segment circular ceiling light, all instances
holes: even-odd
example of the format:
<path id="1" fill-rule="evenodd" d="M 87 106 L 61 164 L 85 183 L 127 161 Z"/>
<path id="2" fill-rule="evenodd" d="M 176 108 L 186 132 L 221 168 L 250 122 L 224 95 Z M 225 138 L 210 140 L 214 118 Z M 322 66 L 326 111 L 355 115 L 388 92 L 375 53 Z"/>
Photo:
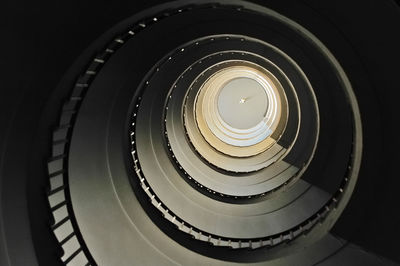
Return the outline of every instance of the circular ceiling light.
<path id="1" fill-rule="evenodd" d="M 264 151 L 278 140 L 269 137 L 274 133 L 280 137 L 287 121 L 287 109 L 286 96 L 280 83 L 272 74 L 258 66 L 243 62 L 231 62 L 233 66 L 224 68 L 211 76 L 201 87 L 197 95 L 195 109 L 196 119 L 198 127 L 203 136 L 210 145 L 221 152 L 232 156 L 243 157 L 255 155 Z M 279 125 L 280 132 L 276 132 Z"/>

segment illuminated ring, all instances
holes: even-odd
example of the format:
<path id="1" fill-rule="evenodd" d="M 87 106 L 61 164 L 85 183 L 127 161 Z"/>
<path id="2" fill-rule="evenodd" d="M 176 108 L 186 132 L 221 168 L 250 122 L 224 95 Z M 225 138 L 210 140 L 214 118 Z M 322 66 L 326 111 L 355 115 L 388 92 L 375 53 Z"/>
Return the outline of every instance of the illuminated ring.
<path id="1" fill-rule="evenodd" d="M 219 151 L 230 156 L 243 157 L 251 156 L 262 153 L 278 141 L 272 135 L 280 137 L 285 128 L 287 121 L 287 116 L 288 110 L 285 93 L 279 81 L 269 72 L 265 69 L 253 63 L 242 61 L 238 61 L 232 66 L 224 68 L 213 75 L 203 84 L 197 96 L 195 109 L 197 124 L 199 129 L 203 136 L 210 145 Z M 252 80 L 261 86 L 265 93 L 266 108 L 261 120 L 256 125 L 246 129 L 235 128 L 231 126 L 221 118 L 218 102 L 221 98 L 220 93 L 233 81 L 240 78 L 247 78 Z M 243 99 L 237 99 L 237 103 L 240 105 Z"/>

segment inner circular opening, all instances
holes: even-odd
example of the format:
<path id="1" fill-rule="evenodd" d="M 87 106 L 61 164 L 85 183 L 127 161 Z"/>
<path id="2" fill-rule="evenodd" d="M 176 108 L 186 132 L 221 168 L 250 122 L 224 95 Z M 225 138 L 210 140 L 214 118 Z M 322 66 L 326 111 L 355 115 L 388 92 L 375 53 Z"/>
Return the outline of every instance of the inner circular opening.
<path id="1" fill-rule="evenodd" d="M 193 93 L 189 99 L 184 112 L 184 116 L 187 133 L 192 142 L 200 153 L 203 148 L 208 149 L 198 143 L 194 136 L 197 132 L 201 134 L 202 139 L 215 150 L 227 156 L 238 157 L 249 157 L 258 155 L 265 152 L 269 149 L 273 148 L 285 127 L 287 120 L 287 106 L 285 94 L 281 84 L 269 71 L 254 63 L 241 60 L 235 61 L 223 61 L 218 64 L 218 69 L 214 69 L 215 65 L 207 71 L 211 73 L 203 77 L 204 73 L 200 74 L 201 83 L 195 83 Z M 192 125 L 192 117 L 196 130 L 186 125 Z"/>
<path id="2" fill-rule="evenodd" d="M 221 89 L 217 99 L 218 111 L 221 118 L 225 122 L 230 126 L 237 129 L 248 129 L 254 127 L 262 121 L 266 115 L 268 107 L 268 97 L 264 88 L 260 83 L 253 79 L 245 77 L 239 77 L 241 78 L 236 78 L 226 83 Z"/>

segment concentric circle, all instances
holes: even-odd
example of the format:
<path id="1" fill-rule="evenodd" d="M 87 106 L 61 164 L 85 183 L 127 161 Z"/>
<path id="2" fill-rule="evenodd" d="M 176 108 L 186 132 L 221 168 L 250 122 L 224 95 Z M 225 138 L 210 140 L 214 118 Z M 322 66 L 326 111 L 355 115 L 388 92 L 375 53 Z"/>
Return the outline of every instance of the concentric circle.
<path id="1" fill-rule="evenodd" d="M 247 52 L 239 51 L 222 53 L 211 55 L 191 66 L 187 72 L 192 73 L 199 68 L 199 75 L 193 77 L 192 84 L 188 83 L 190 88 L 187 93 L 183 86 L 180 93 L 175 87 L 171 94 L 172 98 L 167 107 L 167 125 L 171 113 L 175 105 L 184 104 L 184 118 L 185 132 L 195 151 L 206 161 L 219 169 L 236 173 L 247 173 L 257 171 L 275 162 L 287 151 L 296 138 L 300 124 L 297 116 L 300 112 L 297 101 L 297 96 L 291 84 L 278 68 L 266 59 Z M 256 137 L 263 133 L 266 138 L 261 142 L 247 147 L 233 146 L 222 141 L 213 133 L 212 128 L 216 131 L 218 127 L 209 127 L 202 112 L 203 108 L 195 108 L 203 103 L 204 85 L 208 84 L 210 77 L 225 69 L 241 68 L 244 66 L 251 67 L 262 73 L 276 84 L 276 90 L 272 92 L 280 99 L 280 119 L 275 119 L 272 129 L 265 122 L 261 123 L 259 129 L 246 135 Z M 285 92 L 273 74 L 260 66 L 257 62 L 264 65 L 276 73 L 287 87 Z M 180 147 L 175 147 L 175 142 L 179 145 L 184 145 L 175 139 L 175 132 L 169 140 L 175 153 L 179 151 Z M 292 110 L 289 118 L 287 110 L 286 94 L 290 94 Z M 237 57 L 241 60 L 232 60 L 226 61 L 222 60 L 224 56 L 230 58 Z M 285 147 L 279 144 L 278 140 L 290 143 Z M 252 63 L 244 61 L 245 58 L 256 61 Z M 226 41 L 223 36 L 215 42 Z M 288 122 L 290 118 L 288 130 L 284 131 Z M 244 40 L 243 37 L 237 37 L 236 40 Z M 235 38 L 231 37 L 230 42 L 235 41 Z M 260 48 L 265 45 L 259 42 Z M 175 130 L 181 130 L 172 125 Z M 271 110 L 274 104 L 270 103 Z M 223 127 L 222 123 L 216 123 Z M 267 138 L 265 133 L 270 134 Z M 175 97 L 175 93 L 180 96 Z M 214 59 L 216 63 L 212 64 Z M 219 134 L 224 137 L 223 133 Z"/>
<path id="2" fill-rule="evenodd" d="M 287 121 L 287 109 L 286 96 L 279 82 L 266 70 L 249 62 L 231 61 L 219 63 L 212 68 L 225 63 L 230 67 L 223 67 L 211 76 L 202 84 L 200 89 L 197 93 L 195 101 L 194 111 L 196 118 L 197 126 L 203 137 L 212 147 L 225 154 L 237 157 L 245 157 L 257 155 L 271 147 L 277 140 L 270 136 L 274 133 L 275 136 L 281 136 Z M 234 92 L 239 88 L 230 88 L 237 82 L 243 81 L 245 78 L 249 82 L 253 82 L 254 89 L 244 87 L 238 89 L 242 92 Z M 253 120 L 257 121 L 254 125 L 247 127 L 242 127 Z M 228 124 L 229 123 L 240 125 L 236 128 Z M 193 111 L 185 108 L 185 114 Z M 221 118 L 221 109 L 222 115 L 225 119 Z M 189 138 L 194 137 L 189 134 Z M 187 133 L 191 134 L 190 129 Z M 281 94 L 283 98 L 281 101 Z"/>
<path id="3" fill-rule="evenodd" d="M 211 133 L 227 144 L 241 147 L 252 146 L 264 140 L 275 131 L 276 126 L 279 122 L 282 108 L 279 95 L 276 88 L 266 74 L 254 68 L 246 66 L 243 64 L 224 68 L 211 76 L 202 86 L 198 94 L 196 101 L 196 119 L 199 126 L 205 122 Z M 200 128 L 204 137 L 210 144 L 218 149 L 218 146 L 212 144 L 209 136 Z"/>
<path id="4" fill-rule="evenodd" d="M 96 58 L 102 69 L 89 70 L 90 79 L 78 86 L 85 92 L 76 96 L 82 101 L 71 136 L 68 160 L 68 178 L 72 205 L 79 229 L 91 254 L 107 264 L 121 265 L 120 252 L 124 259 L 135 258 L 125 248 L 139 245 L 134 241 L 139 238 L 168 257 L 177 250 L 165 248 L 179 243 L 210 262 L 223 256 L 228 261 L 262 261 L 294 248 L 308 245 L 326 233 L 342 210 L 354 185 L 359 165 L 361 135 L 357 105 L 351 87 L 339 65 L 328 51 L 313 35 L 297 24 L 267 9 L 222 5 L 202 5 L 158 13 L 131 25 L 106 48 L 107 60 Z M 102 219 L 111 237 L 96 233 L 96 228 L 92 226 L 96 219 Z M 148 45 L 161 41 L 164 45 L 155 53 L 140 53 Z M 106 241 L 115 248 L 112 262 L 104 253 Z M 193 22 L 197 30 L 188 30 L 179 22 L 183 20 Z M 294 246 L 280 245 L 290 241 Z M 262 249 L 267 247 L 272 250 L 267 253 Z M 180 38 L 173 38 L 178 31 Z"/>
<path id="5" fill-rule="evenodd" d="M 231 35 L 227 38 L 222 35 L 198 39 L 179 48 L 162 60 L 148 79 L 134 115 L 134 131 L 132 131 L 135 141 L 134 159 L 142 163 L 136 167 L 140 169 L 142 186 L 158 208 L 162 208 L 165 217 L 172 213 L 169 219 L 182 225 L 187 224 L 188 231 L 201 239 L 203 235 L 208 239 L 221 239 L 218 245 L 242 248 L 241 239 L 260 243 L 252 248 L 268 245 L 269 241 L 259 241 L 258 239 L 267 239 L 269 235 L 279 234 L 279 230 L 266 234 L 264 226 L 246 228 L 246 224 L 266 224 L 272 211 L 284 215 L 289 210 L 278 210 L 273 202 L 283 201 L 278 195 L 268 200 L 255 201 L 239 206 L 223 204 L 225 198 L 236 200 L 260 197 L 285 185 L 302 170 L 290 165 L 280 158 L 288 149 L 284 149 L 277 142 L 259 156 L 234 157 L 220 153 L 204 139 L 202 147 L 207 147 L 214 154 L 219 154 L 228 168 L 228 173 L 224 168 L 222 172 L 208 164 L 201 163 L 201 151 L 195 151 L 196 144 L 191 145 L 191 139 L 198 140 L 203 138 L 193 137 L 186 131 L 193 130 L 201 137 L 194 113 L 186 110 L 196 110 L 196 105 L 200 104 L 198 98 L 202 89 L 208 90 L 204 86 L 214 75 L 248 63 L 243 62 L 251 60 L 267 65 L 273 70 L 272 64 L 267 60 L 248 51 L 213 53 L 199 59 L 193 64 L 186 66 L 172 85 L 170 90 L 159 91 L 160 84 L 165 76 L 174 76 L 180 70 L 170 68 L 178 61 L 193 60 L 179 50 L 192 54 L 200 47 L 206 47 L 210 44 L 216 45 L 227 44 L 235 46 L 253 43 L 262 48 L 269 47 L 285 60 L 284 54 L 277 49 L 257 40 L 242 36 Z M 153 159 L 142 157 L 149 146 L 162 145 L 163 139 L 156 133 L 164 130 L 156 121 L 165 114 L 164 136 L 168 153 L 148 153 Z M 204 191 L 208 197 L 183 192 L 189 188 L 182 186 L 182 172 L 186 179 L 194 181 L 200 192 Z M 254 170 L 243 176 L 235 175 L 229 167 L 253 167 L 252 163 L 259 161 L 264 168 Z M 287 81 L 292 106 L 297 106 L 297 94 Z M 304 113 L 318 121 L 318 114 L 315 104 L 313 108 L 305 109 Z M 222 224 L 230 224 L 230 227 L 209 227 L 208 222 L 213 219 L 217 220 Z M 159 162 L 167 156 L 176 163 L 177 172 L 169 165 Z M 292 117 L 291 129 L 300 130 L 300 122 L 297 117 Z M 297 190 L 293 195 L 304 193 L 307 187 L 297 183 L 298 187 L 286 188 Z M 194 163 L 187 156 L 200 160 L 194 168 L 183 163 Z M 294 135 L 293 142 L 297 141 L 298 132 L 286 132 L 285 137 Z M 155 132 L 150 137 L 150 141 L 144 141 L 145 132 Z M 161 109 L 158 100 L 167 99 L 166 107 Z M 160 168 L 156 168 L 147 163 L 157 160 Z M 215 201 L 209 202 L 209 196 L 214 199 L 219 195 L 221 202 Z M 311 88 L 306 87 L 309 91 L 308 97 L 314 97 Z M 303 158 L 305 167 L 311 154 Z M 182 141 L 186 132 L 188 136 L 186 143 Z M 177 202 L 186 208 L 175 208 Z M 161 181 L 158 176 L 168 173 Z M 200 172 L 195 168 L 202 165 Z M 236 56 L 242 60 L 233 60 Z M 312 143 L 316 143 L 316 139 L 312 139 Z M 202 157 L 207 161 L 210 157 Z M 174 189 L 181 192 L 173 193 Z M 182 154 L 180 149 L 186 149 Z M 303 200 L 297 200 L 298 205 Z M 224 60 L 228 56 L 231 60 Z M 294 114 L 301 113 L 294 110 Z M 297 127 L 293 127 L 294 120 Z M 200 221 L 197 217 L 204 217 Z M 208 171 L 209 175 L 203 176 Z M 247 213 L 245 218 L 242 213 Z M 316 128 L 317 124 L 311 125 Z M 215 188 L 219 183 L 219 188 Z"/>

